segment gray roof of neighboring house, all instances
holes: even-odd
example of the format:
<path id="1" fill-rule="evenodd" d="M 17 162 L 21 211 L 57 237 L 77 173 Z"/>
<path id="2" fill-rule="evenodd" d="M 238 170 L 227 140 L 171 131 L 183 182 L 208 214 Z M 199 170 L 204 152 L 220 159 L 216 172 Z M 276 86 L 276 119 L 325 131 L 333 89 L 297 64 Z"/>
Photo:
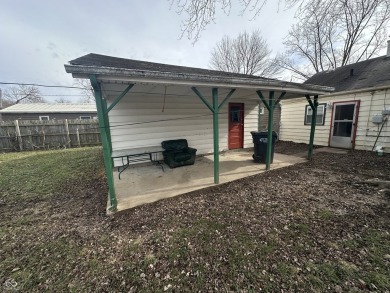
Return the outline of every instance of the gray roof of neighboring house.
<path id="1" fill-rule="evenodd" d="M 0 110 L 0 113 L 95 113 L 97 112 L 95 104 L 84 103 L 80 104 L 64 103 L 53 104 L 47 103 L 30 103 L 26 104 L 16 104 L 8 107 L 4 109 Z"/>
<path id="2" fill-rule="evenodd" d="M 334 70 L 325 71 L 317 73 L 307 80 L 306 79 L 305 84 L 315 84 L 333 87 L 335 88 L 335 92 L 356 90 L 359 89 L 381 87 L 386 86 L 390 86 L 390 57 L 384 56 L 374 58 L 337 68 Z"/>
<path id="3" fill-rule="evenodd" d="M 88 78 L 92 75 L 97 75 L 97 78 L 111 80 L 112 77 L 117 78 L 122 81 L 126 81 L 134 83 L 148 83 L 165 84 L 169 83 L 181 85 L 198 86 L 227 87 L 240 88 L 249 88 L 257 90 L 266 90 L 283 91 L 287 92 L 284 98 L 300 97 L 304 94 L 325 94 L 333 91 L 333 88 L 316 85 L 290 82 L 251 75 L 232 73 L 206 69 L 187 67 L 120 58 L 95 54 L 92 53 L 73 60 L 68 63 L 65 67 L 66 71 L 71 74 L 76 78 Z"/>

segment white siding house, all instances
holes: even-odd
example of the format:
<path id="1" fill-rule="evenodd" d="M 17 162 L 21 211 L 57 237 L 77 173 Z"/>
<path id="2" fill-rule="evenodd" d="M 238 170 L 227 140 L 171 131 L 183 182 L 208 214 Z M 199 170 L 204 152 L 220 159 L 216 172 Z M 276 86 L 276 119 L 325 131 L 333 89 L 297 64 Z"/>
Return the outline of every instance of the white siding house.
<path id="1" fill-rule="evenodd" d="M 335 93 L 320 96 L 314 143 L 318 145 L 339 147 L 371 151 L 376 141 L 376 147 L 382 147 L 384 152 L 390 152 L 390 125 L 388 111 L 390 111 L 390 58 L 385 56 L 345 66 L 334 71 L 318 73 L 306 82 L 336 87 Z M 310 131 L 310 125 L 304 125 L 307 118 L 307 107 L 308 103 L 305 98 L 282 101 L 280 140 L 307 143 Z M 337 115 L 341 115 L 339 121 Z M 345 141 L 341 144 L 340 139 Z"/>

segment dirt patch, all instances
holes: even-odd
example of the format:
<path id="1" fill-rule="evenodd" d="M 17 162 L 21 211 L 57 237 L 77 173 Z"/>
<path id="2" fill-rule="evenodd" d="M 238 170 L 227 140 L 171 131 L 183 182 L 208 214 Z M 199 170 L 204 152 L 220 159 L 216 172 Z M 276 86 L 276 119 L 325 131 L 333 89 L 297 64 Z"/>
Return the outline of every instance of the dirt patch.
<path id="1" fill-rule="evenodd" d="M 303 143 L 298 143 L 287 141 L 278 141 L 275 145 L 275 152 L 284 154 L 289 155 L 294 155 L 306 153 L 308 152 L 308 145 Z M 324 146 L 320 146 L 314 145 L 314 148 L 320 148 Z"/>
<path id="2" fill-rule="evenodd" d="M 366 183 L 367 179 L 390 180 L 390 156 L 378 157 L 368 152 L 355 151 L 343 154 L 316 153 L 313 161 L 257 175 L 218 186 L 135 208 L 109 217 L 105 215 L 107 189 L 104 180 L 98 176 L 86 187 L 73 189 L 70 184 L 58 194 L 38 200 L 19 201 L 16 205 L 0 205 L 1 220 L 0 241 L 0 286 L 7 289 L 13 284 L 19 291 L 38 292 L 86 292 L 219 291 L 312 292 L 365 292 L 369 291 L 384 292 L 390 288 L 390 238 L 389 234 L 390 220 L 389 197 L 382 186 Z M 283 152 L 303 152 L 308 146 L 290 146 Z M 83 172 L 81 166 L 76 171 Z"/>

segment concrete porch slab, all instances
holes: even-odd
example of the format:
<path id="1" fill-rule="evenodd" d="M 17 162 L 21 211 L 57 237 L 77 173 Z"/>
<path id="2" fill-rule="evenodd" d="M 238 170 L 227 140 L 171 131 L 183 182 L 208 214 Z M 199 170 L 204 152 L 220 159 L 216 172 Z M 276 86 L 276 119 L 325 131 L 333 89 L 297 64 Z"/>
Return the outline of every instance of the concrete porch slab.
<path id="1" fill-rule="evenodd" d="M 197 157 L 194 165 L 171 169 L 164 164 L 165 173 L 160 167 L 153 165 L 131 166 L 121 174 L 121 179 L 118 178 L 118 172 L 114 172 L 114 181 L 118 204 L 118 211 L 120 211 L 156 201 L 212 186 L 214 186 L 213 179 L 213 155 Z M 220 154 L 220 184 L 224 183 L 260 173 L 265 171 L 265 164 L 254 163 L 252 156 L 253 151 L 231 151 Z M 275 169 L 307 161 L 304 158 L 276 153 L 274 159 L 271 169 Z"/>

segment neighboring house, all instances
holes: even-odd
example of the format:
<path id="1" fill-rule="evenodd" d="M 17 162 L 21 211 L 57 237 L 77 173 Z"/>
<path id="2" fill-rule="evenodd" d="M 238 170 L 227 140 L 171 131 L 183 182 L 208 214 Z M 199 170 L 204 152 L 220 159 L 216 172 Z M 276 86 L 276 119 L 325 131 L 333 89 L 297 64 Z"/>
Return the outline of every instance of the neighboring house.
<path id="1" fill-rule="evenodd" d="M 55 119 L 59 120 L 64 119 L 93 119 L 97 117 L 96 104 L 89 104 L 85 103 L 81 104 L 61 103 L 56 104 L 46 103 L 30 103 L 28 104 L 16 104 L 1 110 L 0 111 L 0 119 L 4 121 L 11 120 L 51 120 Z"/>
<path id="2" fill-rule="evenodd" d="M 390 124 L 389 120 L 390 104 L 390 54 L 375 58 L 341 67 L 331 71 L 320 72 L 308 79 L 305 83 L 334 87 L 335 93 L 320 96 L 319 102 L 314 144 L 349 149 L 372 150 L 375 145 L 383 148 L 384 152 L 390 152 Z M 306 98 L 282 101 L 281 125 L 280 136 L 281 140 L 303 143 L 308 143 L 311 117 L 312 112 Z"/>

